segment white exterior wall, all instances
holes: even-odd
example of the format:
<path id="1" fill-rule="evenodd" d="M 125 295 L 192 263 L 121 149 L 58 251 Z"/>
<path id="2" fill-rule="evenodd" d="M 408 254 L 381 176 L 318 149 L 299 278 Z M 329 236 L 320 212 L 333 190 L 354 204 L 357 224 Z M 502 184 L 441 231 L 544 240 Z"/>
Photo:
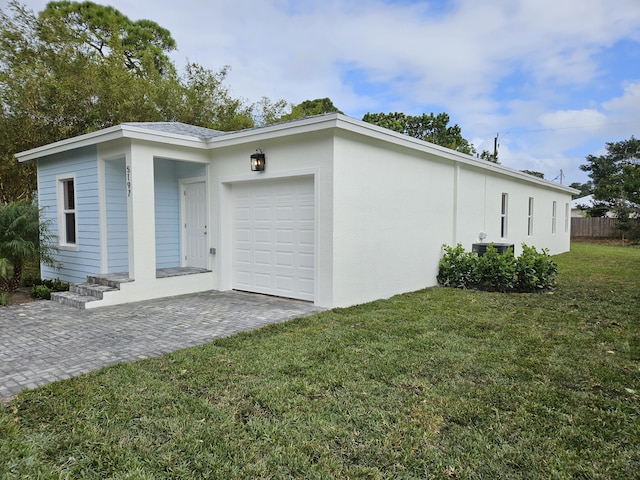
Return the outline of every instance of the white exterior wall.
<path id="1" fill-rule="evenodd" d="M 216 253 L 213 267 L 217 283 L 215 288 L 227 290 L 232 288 L 232 233 L 231 194 L 234 183 L 266 181 L 285 177 L 310 176 L 314 177 L 315 209 L 315 305 L 330 307 L 334 305 L 332 284 L 333 200 L 333 139 L 330 131 L 320 131 L 289 137 L 270 138 L 257 136 L 241 145 L 222 146 L 212 151 L 212 159 L 209 174 L 211 189 L 212 214 L 211 225 L 215 226 L 212 236 Z M 259 147 L 266 154 L 266 167 L 264 172 L 251 172 L 249 158 Z"/>
<path id="2" fill-rule="evenodd" d="M 452 241 L 453 205 L 452 198 L 454 171 L 451 165 L 436 159 L 430 161 L 427 154 L 418 155 L 411 150 L 348 133 L 336 136 L 336 158 L 334 167 L 333 306 L 345 306 L 365 302 L 434 285 L 438 264 L 433 260 L 439 257 L 442 244 Z"/>
<path id="3" fill-rule="evenodd" d="M 522 251 L 521 244 L 549 249 L 550 254 L 557 254 L 570 250 L 570 232 L 565 229 L 565 205 L 570 202 L 571 193 L 564 193 L 551 188 L 517 179 L 492 171 L 461 165 L 459 169 L 458 208 L 455 244 L 459 242 L 469 251 L 474 243 L 479 242 L 479 233 L 484 231 L 487 235 L 483 242 L 512 243 L 515 247 L 515 254 L 519 255 Z M 500 221 L 502 193 L 508 193 L 507 237 L 501 237 L 501 225 Z M 534 199 L 533 222 L 532 236 L 528 236 L 528 209 L 530 197 Z M 557 203 L 556 233 L 552 235 L 551 218 L 553 200 Z"/>

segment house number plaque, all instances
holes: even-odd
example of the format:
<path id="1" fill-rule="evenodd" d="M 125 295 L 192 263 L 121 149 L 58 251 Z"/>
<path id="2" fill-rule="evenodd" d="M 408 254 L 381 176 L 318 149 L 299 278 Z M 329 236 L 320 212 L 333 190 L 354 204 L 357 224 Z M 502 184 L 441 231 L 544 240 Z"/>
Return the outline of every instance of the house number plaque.
<path id="1" fill-rule="evenodd" d="M 126 167 L 126 182 L 127 192 L 127 196 L 130 197 L 131 193 L 131 168 L 128 164 Z"/>

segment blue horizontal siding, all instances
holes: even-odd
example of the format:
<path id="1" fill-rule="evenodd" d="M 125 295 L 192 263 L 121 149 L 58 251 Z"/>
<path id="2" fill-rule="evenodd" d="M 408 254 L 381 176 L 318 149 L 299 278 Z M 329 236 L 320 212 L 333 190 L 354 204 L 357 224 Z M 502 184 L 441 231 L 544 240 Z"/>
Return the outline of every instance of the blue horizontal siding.
<path id="1" fill-rule="evenodd" d="M 125 164 L 125 158 L 105 161 L 106 216 L 107 240 L 108 244 L 107 248 L 108 268 L 109 273 L 123 272 L 128 271 L 128 215 Z"/>
<path id="2" fill-rule="evenodd" d="M 154 163 L 155 185 L 155 214 L 156 268 L 166 268 L 180 266 L 180 214 L 179 181 L 179 162 L 163 159 L 156 159 Z"/>
<path id="3" fill-rule="evenodd" d="M 100 267 L 98 190 L 97 179 L 97 155 L 95 146 L 90 146 L 50 156 L 38 160 L 38 198 L 40 206 L 43 210 L 41 217 L 43 221 L 49 221 L 50 232 L 57 237 L 59 233 L 57 214 L 57 177 L 75 177 L 77 228 L 77 250 L 60 250 L 53 256 L 61 268 L 57 269 L 42 265 L 42 278 L 59 278 L 71 282 L 84 282 L 87 275 L 99 273 Z"/>

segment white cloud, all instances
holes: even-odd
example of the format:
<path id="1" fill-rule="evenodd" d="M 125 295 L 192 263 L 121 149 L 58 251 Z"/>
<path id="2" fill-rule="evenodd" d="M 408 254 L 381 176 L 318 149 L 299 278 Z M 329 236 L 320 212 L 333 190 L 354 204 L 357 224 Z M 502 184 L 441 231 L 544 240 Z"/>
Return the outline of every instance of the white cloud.
<path id="1" fill-rule="evenodd" d="M 620 40 L 640 42 L 640 5 L 637 0 L 471 0 L 396 2 L 380 0 L 236 0 L 232 2 L 197 0 L 112 0 L 108 2 L 132 19 L 149 18 L 170 30 L 180 49 L 173 56 L 180 67 L 187 58 L 214 70 L 228 64 L 232 67 L 228 82 L 233 94 L 255 102 L 263 96 L 298 103 L 306 99 L 329 96 L 346 114 L 358 117 L 368 111 L 402 111 L 413 114 L 446 111 L 461 127 L 465 136 L 477 139 L 479 148 L 492 149 L 494 134 L 501 132 L 501 161 L 549 174 L 560 165 L 577 176 L 582 175 L 577 166 L 589 152 L 605 142 L 637 134 L 640 115 L 640 72 L 634 77 L 615 80 L 616 72 L 606 72 L 598 59 Z M 21 0 L 37 11 L 45 7 L 47 0 Z"/>

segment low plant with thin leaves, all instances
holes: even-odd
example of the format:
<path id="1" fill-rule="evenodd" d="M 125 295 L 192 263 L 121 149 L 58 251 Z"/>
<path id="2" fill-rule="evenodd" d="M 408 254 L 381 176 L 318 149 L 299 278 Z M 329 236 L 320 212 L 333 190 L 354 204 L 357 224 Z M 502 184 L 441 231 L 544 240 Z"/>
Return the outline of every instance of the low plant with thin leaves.
<path id="1" fill-rule="evenodd" d="M 4 268 L 0 272 L 0 287 L 6 291 L 13 292 L 19 287 L 22 274 L 26 265 L 30 262 L 41 262 L 53 266 L 57 265 L 53 257 L 56 248 L 53 243 L 48 222 L 40 222 L 38 207 L 31 201 L 22 199 L 8 204 L 0 204 L 0 257 L 3 261 Z"/>

